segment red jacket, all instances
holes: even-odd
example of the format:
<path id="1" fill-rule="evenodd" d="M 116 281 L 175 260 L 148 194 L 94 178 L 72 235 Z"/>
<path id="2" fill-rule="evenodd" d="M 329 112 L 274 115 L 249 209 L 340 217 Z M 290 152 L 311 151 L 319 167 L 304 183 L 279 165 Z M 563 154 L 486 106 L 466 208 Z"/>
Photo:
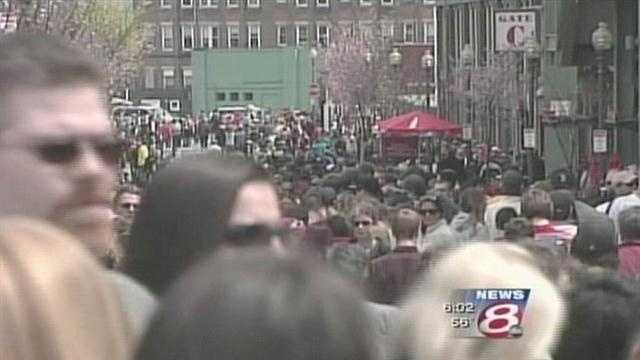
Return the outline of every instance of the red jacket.
<path id="1" fill-rule="evenodd" d="M 640 274 L 640 241 L 632 241 L 620 245 L 618 249 L 619 263 L 618 273 L 622 276 L 629 277 L 638 277 Z"/>

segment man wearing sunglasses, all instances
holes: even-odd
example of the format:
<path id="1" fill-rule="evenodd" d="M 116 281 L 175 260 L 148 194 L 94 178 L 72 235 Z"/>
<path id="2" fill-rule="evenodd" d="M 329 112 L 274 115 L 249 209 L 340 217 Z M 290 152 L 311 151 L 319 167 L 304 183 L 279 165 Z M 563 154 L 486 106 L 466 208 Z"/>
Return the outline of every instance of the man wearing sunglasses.
<path id="1" fill-rule="evenodd" d="M 0 160 L 0 215 L 21 215 L 46 219 L 64 228 L 82 240 L 95 255 L 102 257 L 111 252 L 113 244 L 110 195 L 114 187 L 121 148 L 113 133 L 106 106 L 101 70 L 81 52 L 54 38 L 42 35 L 12 34 L 0 38 Z"/>

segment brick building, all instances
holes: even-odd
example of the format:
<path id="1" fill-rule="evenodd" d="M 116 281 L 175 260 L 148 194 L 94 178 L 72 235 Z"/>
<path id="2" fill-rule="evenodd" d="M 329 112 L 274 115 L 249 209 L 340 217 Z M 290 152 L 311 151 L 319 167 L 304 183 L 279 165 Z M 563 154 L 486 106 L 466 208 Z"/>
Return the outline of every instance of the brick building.
<path id="1" fill-rule="evenodd" d="M 148 41 L 154 45 L 154 51 L 148 56 L 141 75 L 132 88 L 132 100 L 160 100 L 162 106 L 173 112 L 186 114 L 191 113 L 191 88 L 193 73 L 191 65 L 191 54 L 194 49 L 205 48 L 245 48 L 254 49 L 281 47 L 300 47 L 327 46 L 331 41 L 331 33 L 339 27 L 363 36 L 374 36 L 374 27 L 382 30 L 382 35 L 391 37 L 402 53 L 406 53 L 407 62 L 416 63 L 414 53 L 423 53 L 425 48 L 432 47 L 434 38 L 433 1 L 427 0 L 154 0 L 134 0 L 138 6 L 144 5 L 148 8 L 149 14 L 146 25 Z M 410 79 L 422 69 L 403 64 L 404 78 Z M 416 51 L 415 47 L 421 47 L 423 51 Z"/>

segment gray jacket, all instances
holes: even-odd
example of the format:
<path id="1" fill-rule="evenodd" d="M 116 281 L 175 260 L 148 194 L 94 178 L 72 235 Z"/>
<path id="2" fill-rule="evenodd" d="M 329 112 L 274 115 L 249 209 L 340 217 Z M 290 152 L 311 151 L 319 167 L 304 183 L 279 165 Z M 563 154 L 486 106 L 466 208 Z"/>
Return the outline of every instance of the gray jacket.
<path id="1" fill-rule="evenodd" d="M 460 212 L 452 219 L 450 226 L 453 231 L 458 234 L 460 241 L 476 241 L 489 240 L 489 233 L 488 228 L 485 224 L 477 223 L 479 224 L 474 224 L 473 218 L 470 213 Z"/>

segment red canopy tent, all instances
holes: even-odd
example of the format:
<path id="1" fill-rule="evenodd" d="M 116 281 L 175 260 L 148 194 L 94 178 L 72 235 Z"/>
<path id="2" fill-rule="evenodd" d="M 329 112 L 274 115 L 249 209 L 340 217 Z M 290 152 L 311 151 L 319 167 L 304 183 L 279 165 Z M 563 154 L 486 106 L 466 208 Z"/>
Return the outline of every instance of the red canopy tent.
<path id="1" fill-rule="evenodd" d="M 444 137 L 458 137 L 462 135 L 462 127 L 429 113 L 418 111 L 408 113 L 390 118 L 379 123 L 379 131 L 382 136 L 380 146 L 381 153 L 385 159 L 404 159 L 420 157 L 420 138 L 424 136 L 428 136 L 432 135 L 437 138 Z"/>
<path id="2" fill-rule="evenodd" d="M 462 127 L 459 125 L 440 118 L 435 115 L 428 113 L 419 111 L 416 111 L 390 118 L 379 123 L 379 128 L 382 135 L 397 135 L 414 136 L 422 134 L 431 133 L 449 136 L 460 136 L 462 133 Z"/>

